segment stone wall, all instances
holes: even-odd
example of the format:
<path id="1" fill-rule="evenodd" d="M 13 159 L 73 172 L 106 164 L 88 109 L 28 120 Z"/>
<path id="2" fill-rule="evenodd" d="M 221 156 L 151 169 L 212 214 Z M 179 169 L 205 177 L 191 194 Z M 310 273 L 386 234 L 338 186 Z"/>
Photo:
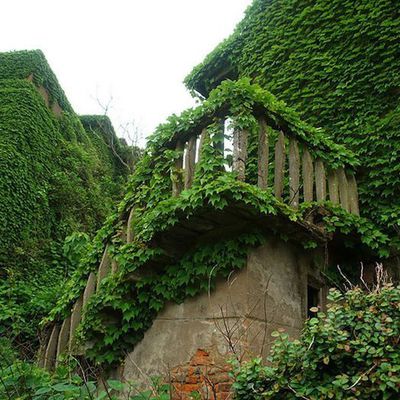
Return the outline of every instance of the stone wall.
<path id="1" fill-rule="evenodd" d="M 247 266 L 240 271 L 232 274 L 227 281 L 219 281 L 213 293 L 200 295 L 188 300 L 181 304 L 168 304 L 154 322 L 134 351 L 128 354 L 122 367 L 122 379 L 147 386 L 149 376 L 161 376 L 172 384 L 175 390 L 174 398 L 184 400 L 189 399 L 191 391 L 198 391 L 204 399 L 223 399 L 229 396 L 229 385 L 227 359 L 234 357 L 242 359 L 258 356 L 266 357 L 270 349 L 272 341 L 271 333 L 276 330 L 283 330 L 293 337 L 298 335 L 307 314 L 307 285 L 310 280 L 317 285 L 321 282 L 319 271 L 324 261 L 319 252 L 307 251 L 271 237 L 263 246 L 251 251 L 248 256 Z"/>

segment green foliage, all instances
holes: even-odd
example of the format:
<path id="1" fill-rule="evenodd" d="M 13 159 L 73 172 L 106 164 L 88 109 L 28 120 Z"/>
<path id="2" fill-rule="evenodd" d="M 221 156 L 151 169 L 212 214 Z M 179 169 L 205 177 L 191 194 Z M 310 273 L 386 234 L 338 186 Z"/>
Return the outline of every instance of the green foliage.
<path id="1" fill-rule="evenodd" d="M 167 123 L 160 125 L 149 139 L 149 145 L 158 152 L 162 145 L 166 145 L 181 134 L 186 134 L 194 129 L 203 125 L 207 122 L 214 123 L 219 115 L 228 117 L 233 119 L 232 128 L 254 129 L 256 125 L 254 114 L 255 110 L 263 110 L 263 115 L 278 129 L 284 126 L 286 131 L 297 137 L 300 142 L 305 144 L 315 158 L 320 158 L 326 161 L 330 168 L 334 168 L 348 164 L 352 166 L 358 164 L 354 154 L 343 146 L 335 144 L 321 128 L 316 128 L 301 120 L 300 115 L 282 101 L 280 101 L 268 91 L 256 84 L 252 84 L 247 77 L 236 81 L 225 81 L 211 92 L 207 99 L 195 108 L 186 110 L 179 116 L 174 115 L 169 118 Z"/>
<path id="2" fill-rule="evenodd" d="M 51 374 L 47 371 L 38 367 L 33 363 L 26 362 L 14 359 L 12 363 L 6 364 L 0 364 L 0 395 L 2 399 L 15 400 L 13 399 L 24 400 L 116 400 L 121 398 L 119 395 L 126 386 L 118 381 L 108 379 L 105 383 L 106 389 L 100 389 L 96 380 L 85 380 L 63 367 L 58 368 L 54 374 Z M 133 396 L 129 396 L 129 400 L 136 399 L 150 399 L 144 392 L 143 397 Z M 166 399 L 164 397 L 160 397 L 160 400 Z"/>
<path id="3" fill-rule="evenodd" d="M 56 242 L 51 242 L 50 247 L 44 247 L 40 252 L 30 253 L 28 257 L 21 257 L 18 267 L 10 267 L 2 271 L 4 278 L 0 280 L 0 336 L 9 338 L 10 342 L 17 348 L 21 358 L 30 358 L 35 354 L 38 345 L 39 321 L 46 316 L 54 305 L 67 279 L 77 267 L 79 262 L 88 251 L 89 241 L 88 235 L 81 233 L 75 233 L 66 238 L 62 246 Z"/>
<path id="4" fill-rule="evenodd" d="M 23 361 L 18 358 L 10 342 L 5 337 L 0 337 L 0 398 L 6 400 L 115 400 L 119 399 L 134 400 L 170 400 L 170 387 L 157 377 L 149 377 L 150 385 L 149 390 L 141 391 L 134 382 L 122 382 L 118 380 L 89 377 L 77 359 L 69 356 L 61 361 L 55 371 L 51 373 L 37 366 L 35 362 Z M 83 375 L 77 375 L 77 370 Z"/>
<path id="5" fill-rule="evenodd" d="M 68 100 L 55 75 L 51 69 L 42 51 L 38 50 L 28 51 L 24 50 L 5 53 L 0 53 L 0 79 L 27 79 L 31 77 L 36 86 L 42 86 L 46 88 L 50 96 L 50 104 L 57 102 L 64 111 L 69 113 L 73 113 L 73 110 Z"/>
<path id="6" fill-rule="evenodd" d="M 287 334 L 276 332 L 272 335 L 276 337 L 270 360 L 271 366 L 262 366 L 260 360 L 256 360 L 236 370 L 236 380 L 233 386 L 237 398 L 241 400 L 254 399 L 295 399 L 302 398 L 312 400 L 337 399 L 369 399 L 398 399 L 400 390 L 400 354 L 398 350 L 400 334 L 400 287 L 386 285 L 380 289 L 367 293 L 358 288 L 350 290 L 343 294 L 336 290 L 331 290 L 329 296 L 330 303 L 326 313 L 319 312 L 316 318 L 308 320 L 299 340 L 289 340 Z"/>
<path id="7" fill-rule="evenodd" d="M 223 167 L 225 161 L 219 146 L 221 138 L 220 123 L 213 118 L 224 108 L 233 125 L 249 130 L 249 142 L 255 141 L 257 137 L 252 109 L 261 106 L 266 110 L 269 118 L 279 124 L 284 122 L 299 139 L 307 143 L 315 154 L 328 160 L 335 166 L 356 164 L 352 153 L 333 143 L 322 132 L 302 123 L 298 116 L 267 92 L 245 80 L 236 82 L 225 81 L 201 106 L 170 118 L 168 122 L 158 127 L 128 184 L 127 192 L 117 211 L 110 216 L 89 247 L 55 307 L 45 322 L 62 320 L 68 316 L 74 303 L 84 289 L 89 273 L 97 269 L 107 242 L 110 255 L 118 264 L 118 271 L 102 280 L 101 286 L 91 298 L 85 310 L 85 318 L 79 330 L 81 340 L 92 345 L 85 353 L 90 360 L 107 365 L 116 363 L 142 339 L 144 333 L 167 301 L 183 302 L 187 298 L 212 288 L 217 278 L 228 276 L 230 272 L 245 265 L 248 249 L 261 243 L 264 236 L 254 227 L 231 238 L 222 238 L 212 243 L 202 243 L 177 256 L 166 254 L 155 238 L 181 221 L 206 211 L 220 211 L 229 206 L 241 207 L 258 219 L 274 216 L 275 221 L 282 222 L 272 230 L 286 240 L 285 229 L 296 229 L 296 223 L 304 220 L 304 216 L 313 208 L 322 204 L 305 204 L 298 212 L 277 200 L 271 190 L 262 190 L 253 184 L 256 176 L 246 176 L 246 182 L 237 181 L 235 173 L 225 171 Z M 327 202 L 324 220 L 328 233 L 341 233 L 348 241 L 349 246 L 357 245 L 361 241 L 370 249 L 387 256 L 388 239 L 368 220 L 351 215 L 333 204 Z M 174 180 L 182 173 L 174 167 L 179 151 L 171 149 L 178 138 L 202 122 L 209 120 L 200 160 L 196 167 L 195 177 L 192 188 L 183 192 L 177 197 L 171 197 L 171 169 Z M 133 208 L 134 242 L 126 244 L 123 238 L 124 227 Z M 308 248 L 317 246 L 310 235 L 304 234 L 303 245 Z"/>
<path id="8" fill-rule="evenodd" d="M 117 139 L 108 118 L 103 117 L 102 121 L 108 130 L 97 135 L 86 131 L 78 117 L 73 111 L 41 51 L 0 53 L 0 265 L 0 333 L 8 335 L 20 347 L 23 343 L 36 344 L 38 322 L 53 306 L 63 283 L 76 266 L 76 254 L 65 255 L 61 245 L 65 237 L 75 231 L 84 231 L 91 234 L 98 229 L 114 203 L 121 197 L 121 188 L 128 174 L 121 161 L 108 146 L 107 137 L 117 141 L 121 152 L 124 147 Z M 68 240 L 79 255 L 83 244 L 76 238 Z M 63 109 L 59 116 L 51 108 L 57 104 Z M 49 104 L 43 99 L 45 90 L 49 95 Z M 88 239 L 81 235 L 83 241 Z"/>
<path id="9" fill-rule="evenodd" d="M 354 151 L 359 159 L 358 177 L 362 215 L 372 219 L 389 233 L 394 240 L 398 241 L 400 180 L 398 167 L 400 163 L 400 131 L 399 127 L 400 63 L 398 48 L 400 21 L 396 2 L 388 0 L 367 0 L 360 2 L 349 0 L 319 0 L 311 2 L 286 0 L 254 0 L 233 34 L 216 48 L 185 80 L 187 86 L 206 95 L 221 82 L 219 76 L 231 79 L 248 77 L 276 95 L 298 111 L 303 119 L 314 126 L 321 126 L 337 142 Z"/>
<path id="10" fill-rule="evenodd" d="M 191 190 L 183 192 L 180 197 L 162 200 L 147 209 L 138 209 L 135 214 L 135 241 L 127 245 L 119 239 L 121 224 L 114 215 L 93 242 L 90 252 L 83 258 L 72 279 L 68 282 L 65 292 L 53 310 L 49 320 L 64 318 L 68 315 L 73 303 L 84 289 L 89 272 L 97 268 L 106 239 L 114 237 L 109 248 L 110 254 L 118 263 L 118 272 L 103 279 L 100 290 L 93 295 L 85 311 L 85 320 L 81 328 L 81 340 L 93 344 L 85 355 L 97 362 L 106 364 L 118 362 L 122 356 L 139 342 L 157 314 L 164 306 L 167 301 L 183 302 L 187 298 L 213 288 L 217 277 L 227 277 L 230 272 L 245 265 L 248 248 L 260 245 L 264 236 L 256 230 L 239 235 L 234 239 L 223 239 L 211 244 L 202 244 L 187 252 L 181 258 L 162 263 L 162 269 L 149 269 L 151 265 L 168 256 L 161 249 L 151 245 L 154 236 L 172 227 L 183 218 L 187 218 L 204 209 L 222 210 L 229 205 L 243 205 L 250 212 L 259 217 L 271 215 L 280 216 L 285 222 L 301 220 L 311 208 L 305 208 L 297 212 L 278 202 L 270 192 L 261 190 L 249 184 L 237 181 L 234 175 L 225 173 L 210 180 L 200 162 L 196 183 Z M 331 213 L 325 217 L 329 231 L 341 231 L 343 235 L 358 234 L 369 248 L 380 248 L 387 242 L 387 238 L 374 229 L 369 221 L 351 215 L 328 203 Z M 138 273 L 141 279 L 132 281 L 130 277 Z M 349 245 L 355 245 L 360 240 L 355 238 Z M 334 218 L 339 214 L 341 223 Z M 305 238 L 304 246 L 310 245 Z M 203 165 L 212 165 L 208 160 Z M 214 148 L 209 146 L 211 153 Z M 278 235 L 284 232 L 276 231 Z"/>

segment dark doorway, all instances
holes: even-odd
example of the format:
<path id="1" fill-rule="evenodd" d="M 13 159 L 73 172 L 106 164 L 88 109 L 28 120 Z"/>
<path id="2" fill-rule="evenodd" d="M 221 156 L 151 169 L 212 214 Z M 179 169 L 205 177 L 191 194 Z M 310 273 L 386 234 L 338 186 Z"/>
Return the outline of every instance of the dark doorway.
<path id="1" fill-rule="evenodd" d="M 311 311 L 310 309 L 314 307 L 318 308 L 320 301 L 320 289 L 318 289 L 312 286 L 308 285 L 307 288 L 307 317 L 310 318 L 316 316 L 316 312 Z"/>

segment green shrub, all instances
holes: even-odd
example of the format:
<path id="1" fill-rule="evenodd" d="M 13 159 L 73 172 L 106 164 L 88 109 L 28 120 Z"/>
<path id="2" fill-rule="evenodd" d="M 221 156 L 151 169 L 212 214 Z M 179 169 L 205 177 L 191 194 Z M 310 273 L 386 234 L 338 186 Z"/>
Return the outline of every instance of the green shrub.
<path id="1" fill-rule="evenodd" d="M 170 387 L 159 378 L 149 378 L 150 388 L 144 391 L 140 391 L 135 383 L 124 383 L 118 380 L 109 379 L 104 380 L 98 376 L 88 376 L 87 372 L 78 361 L 72 357 L 62 360 L 55 372 L 51 373 L 39 367 L 35 363 L 18 360 L 10 342 L 0 337 L 0 400 L 11 400 L 118 400 L 170 400 Z M 79 376 L 76 371 L 80 372 Z"/>
<path id="2" fill-rule="evenodd" d="M 244 366 L 237 369 L 233 387 L 239 400 L 260 399 L 307 399 L 311 400 L 338 399 L 370 400 L 375 399 L 398 399 L 400 395 L 400 354 L 399 350 L 400 334 L 400 286 L 386 285 L 380 289 L 366 293 L 356 287 L 343 294 L 336 290 L 331 290 L 329 296 L 330 304 L 326 313 L 318 312 L 317 317 L 308 320 L 299 340 L 289 340 L 287 334 L 275 332 L 277 338 L 272 351 L 269 366 L 262 366 L 261 360 L 255 360 Z"/>

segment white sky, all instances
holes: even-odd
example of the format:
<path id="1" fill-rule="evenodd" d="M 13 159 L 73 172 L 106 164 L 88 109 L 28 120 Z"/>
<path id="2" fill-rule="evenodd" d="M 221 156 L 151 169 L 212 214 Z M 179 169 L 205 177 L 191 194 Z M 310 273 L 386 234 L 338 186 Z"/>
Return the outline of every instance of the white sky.
<path id="1" fill-rule="evenodd" d="M 113 96 L 112 107 L 109 114 L 117 131 L 120 124 L 135 120 L 145 137 L 171 113 L 179 113 L 195 103 L 181 81 L 216 45 L 233 31 L 251 0 L 69 0 L 4 0 L 2 4 L 0 28 L 0 51 L 41 48 L 45 54 L 76 112 L 80 114 L 103 113 L 96 101 L 96 97 L 105 103 Z"/>

